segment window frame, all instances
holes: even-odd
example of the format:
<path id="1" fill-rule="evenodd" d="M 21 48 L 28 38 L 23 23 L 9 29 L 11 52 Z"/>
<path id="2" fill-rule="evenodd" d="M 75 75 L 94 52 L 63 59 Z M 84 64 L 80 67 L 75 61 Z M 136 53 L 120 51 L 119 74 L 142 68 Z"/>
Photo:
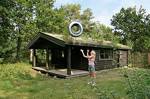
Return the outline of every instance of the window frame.
<path id="1" fill-rule="evenodd" d="M 100 48 L 99 53 L 98 59 L 101 60 L 113 60 L 113 50 L 111 49 L 101 49 Z M 103 54 L 103 59 L 102 57 Z"/>

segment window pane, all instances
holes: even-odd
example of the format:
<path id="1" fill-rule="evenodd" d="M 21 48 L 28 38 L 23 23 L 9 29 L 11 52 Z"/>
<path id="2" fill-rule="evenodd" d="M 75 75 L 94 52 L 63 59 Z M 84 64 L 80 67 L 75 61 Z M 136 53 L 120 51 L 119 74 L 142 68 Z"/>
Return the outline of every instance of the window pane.
<path id="1" fill-rule="evenodd" d="M 105 49 L 101 49 L 103 50 L 100 50 L 99 59 L 112 59 L 112 50 Z"/>
<path id="2" fill-rule="evenodd" d="M 109 53 L 106 52 L 105 55 L 105 59 L 108 59 L 109 57 L 108 58 L 109 54 L 108 56 Z"/>
<path id="3" fill-rule="evenodd" d="M 104 50 L 100 50 L 100 53 L 104 53 Z"/>
<path id="4" fill-rule="evenodd" d="M 102 59 L 106 58 L 105 57 L 104 54 L 101 54 L 100 57 Z"/>

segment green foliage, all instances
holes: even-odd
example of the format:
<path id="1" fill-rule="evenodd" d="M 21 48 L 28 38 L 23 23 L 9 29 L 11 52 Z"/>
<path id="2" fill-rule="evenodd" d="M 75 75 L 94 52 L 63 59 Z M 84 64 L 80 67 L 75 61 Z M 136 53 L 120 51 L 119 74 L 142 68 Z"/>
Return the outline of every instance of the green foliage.
<path id="1" fill-rule="evenodd" d="M 150 79 L 149 70 L 143 69 L 136 69 L 132 68 L 128 69 L 118 69 L 106 70 L 98 72 L 97 71 L 96 86 L 91 86 L 87 84 L 89 77 L 80 77 L 68 79 L 52 78 L 53 77 L 42 76 L 42 74 L 33 77 L 33 73 L 31 73 L 31 65 L 23 63 L 18 63 L 16 64 L 6 64 L 0 65 L 0 80 L 1 78 L 0 85 L 0 98 L 5 99 L 20 99 L 24 98 L 37 99 L 85 99 L 122 99 L 120 98 L 129 99 L 142 99 L 145 95 L 149 97 L 149 93 Z M 137 97 L 133 97 L 132 94 L 131 87 L 129 87 L 128 78 L 130 82 L 131 83 L 134 94 Z"/>
<path id="2" fill-rule="evenodd" d="M 130 63 L 132 67 L 146 68 L 149 68 L 148 63 L 148 53 L 146 52 L 140 53 L 142 52 L 131 52 L 133 53 L 129 53 L 129 65 Z"/>
<path id="3" fill-rule="evenodd" d="M 61 9 L 64 13 L 65 19 L 69 21 L 80 19 L 81 15 L 80 16 L 81 11 L 80 13 L 81 7 L 79 4 L 66 4 L 68 5 L 61 6 L 60 11 Z"/>
<path id="4" fill-rule="evenodd" d="M 117 35 L 119 35 L 123 43 L 126 44 L 129 42 L 132 43 L 129 45 L 132 45 L 133 49 L 133 50 L 138 51 L 144 51 L 149 49 L 150 36 L 149 34 L 150 30 L 149 26 L 150 28 L 150 15 L 146 13 L 146 10 L 141 7 L 139 10 L 136 10 L 136 7 L 131 8 L 130 6 L 129 8 L 125 9 L 126 8 L 122 8 L 119 13 L 116 13 L 113 17 L 111 21 L 113 21 L 110 23 L 114 26 L 114 30 Z"/>
<path id="5" fill-rule="evenodd" d="M 81 22 L 82 26 L 83 24 L 84 31 L 83 35 L 86 36 L 91 37 L 92 33 L 92 29 L 94 24 L 95 23 L 91 21 L 93 18 L 93 14 L 91 10 L 91 9 L 88 8 L 83 11 L 83 13 L 81 13 L 81 6 L 78 4 L 69 4 L 62 6 L 58 9 L 55 9 L 57 14 L 56 13 L 56 18 L 58 19 L 54 19 L 58 21 L 55 21 L 56 26 L 58 26 L 58 33 L 61 32 L 65 35 L 68 36 L 69 33 L 68 28 L 69 24 L 73 21 L 77 21 Z"/>
<path id="6" fill-rule="evenodd" d="M 41 31 L 48 32 L 54 32 L 53 29 L 53 28 L 55 25 L 54 26 L 54 21 L 52 20 L 55 20 L 55 13 L 53 9 L 52 9 L 54 1 L 55 0 L 45 0 L 47 1 L 43 0 L 34 0 L 33 3 L 34 14 L 37 28 Z"/>
<path id="7" fill-rule="evenodd" d="M 0 67 L 0 79 L 13 79 L 11 80 L 16 79 L 31 79 L 32 78 L 30 74 L 29 68 L 30 68 L 32 67 L 27 64 L 19 63 L 15 64 L 1 64 Z"/>
<path id="8" fill-rule="evenodd" d="M 14 44 L 13 44 L 15 40 L 13 38 L 13 33 L 12 28 L 13 30 L 13 23 L 12 25 L 10 18 L 11 20 L 12 14 L 12 12 L 11 12 L 14 5 L 14 1 L 12 0 L 1 0 L 0 3 L 0 43 L 1 41 L 0 48 L 0 58 L 3 58 L 4 61 L 5 57 L 13 56 L 9 53 L 11 53 L 15 50 L 12 50 L 15 48 Z"/>
<path id="9" fill-rule="evenodd" d="M 115 35 L 113 34 L 115 33 L 113 33 L 111 28 L 99 23 L 95 23 L 93 27 L 94 27 L 92 33 L 91 37 L 94 39 L 101 40 L 111 41 L 115 43 L 118 43 L 119 42 L 119 38 Z"/>
<path id="10" fill-rule="evenodd" d="M 82 15 L 81 16 L 81 21 L 83 25 L 84 31 L 84 35 L 88 37 L 86 38 L 91 37 L 96 33 L 93 32 L 94 30 L 93 31 L 95 23 L 91 20 L 94 18 L 93 15 L 92 10 L 89 8 L 88 8 L 84 10 Z"/>
<path id="11" fill-rule="evenodd" d="M 127 71 L 125 68 L 124 73 L 124 77 L 126 78 L 127 82 L 126 84 L 128 85 L 127 94 L 128 95 L 133 99 L 149 99 L 150 97 L 150 92 L 149 94 L 150 89 L 149 84 L 150 79 L 149 70 L 139 69 L 134 69 L 130 71 Z"/>
<path id="12" fill-rule="evenodd" d="M 1 3 L 0 10 L 3 16 L 0 16 L 1 22 L 2 23 L 0 27 L 3 27 L 1 28 L 0 29 L 0 39 L 2 43 L 0 47 L 1 52 L 0 53 L 0 58 L 4 58 L 3 61 L 8 62 L 10 56 L 11 59 L 10 62 L 15 62 L 15 58 L 18 62 L 19 61 L 29 56 L 27 56 L 25 55 L 29 52 L 26 51 L 26 47 L 29 41 L 35 34 L 41 30 L 44 31 L 49 31 L 51 25 L 48 24 L 51 24 L 46 22 L 54 22 L 50 20 L 54 20 L 49 16 L 53 15 L 52 10 L 53 5 L 53 1 L 51 0 L 44 2 L 46 1 L 36 0 L 16 0 L 10 1 L 12 0 L 5 1 L 7 0 L 2 0 Z M 45 8 L 46 6 L 46 10 Z"/>
<path id="13" fill-rule="evenodd" d="M 1 12 L 0 19 L 0 42 L 2 42 L 0 46 L 0 63 L 15 62 L 27 60 L 29 56 L 29 51 L 27 51 L 26 47 L 30 40 L 40 31 L 53 33 L 62 34 L 66 36 L 66 40 L 69 35 L 68 26 L 69 25 L 71 21 L 75 21 L 76 20 L 81 22 L 84 28 L 83 35 L 85 38 L 89 38 L 109 40 L 117 41 L 117 40 L 113 33 L 112 33 L 110 28 L 100 24 L 98 24 L 92 21 L 93 17 L 93 15 L 92 10 L 88 8 L 82 11 L 81 13 L 81 6 L 78 4 L 70 4 L 64 5 L 59 8 L 54 8 L 53 6 L 54 0 L 5 0 L 1 0 L 0 3 L 0 14 Z"/>

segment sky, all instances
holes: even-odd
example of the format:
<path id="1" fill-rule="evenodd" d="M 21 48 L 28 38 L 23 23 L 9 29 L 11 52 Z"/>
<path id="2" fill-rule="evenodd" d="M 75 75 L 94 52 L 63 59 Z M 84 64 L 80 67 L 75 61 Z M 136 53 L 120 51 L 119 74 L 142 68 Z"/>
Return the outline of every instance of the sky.
<path id="1" fill-rule="evenodd" d="M 139 9 L 141 5 L 142 7 L 142 8 L 146 9 L 146 12 L 150 14 L 150 0 L 56 0 L 55 4 L 54 2 L 54 7 L 60 8 L 59 7 L 62 5 L 73 3 L 77 3 L 81 5 L 81 11 L 85 10 L 87 8 L 93 9 L 92 10 L 94 18 L 94 21 L 99 21 L 99 22 L 108 26 L 112 26 L 110 24 L 113 14 L 114 15 L 119 12 L 122 7 L 126 8 L 131 7 L 137 6 L 135 7 L 138 9 Z"/>

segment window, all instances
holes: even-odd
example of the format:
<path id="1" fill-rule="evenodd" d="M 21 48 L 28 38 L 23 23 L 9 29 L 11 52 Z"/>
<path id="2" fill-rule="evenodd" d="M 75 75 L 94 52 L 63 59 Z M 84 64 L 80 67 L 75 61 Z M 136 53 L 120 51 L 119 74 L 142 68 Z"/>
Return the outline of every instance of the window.
<path id="1" fill-rule="evenodd" d="M 101 49 L 99 55 L 99 60 L 104 59 L 112 59 L 113 55 L 112 50 L 106 49 Z"/>

